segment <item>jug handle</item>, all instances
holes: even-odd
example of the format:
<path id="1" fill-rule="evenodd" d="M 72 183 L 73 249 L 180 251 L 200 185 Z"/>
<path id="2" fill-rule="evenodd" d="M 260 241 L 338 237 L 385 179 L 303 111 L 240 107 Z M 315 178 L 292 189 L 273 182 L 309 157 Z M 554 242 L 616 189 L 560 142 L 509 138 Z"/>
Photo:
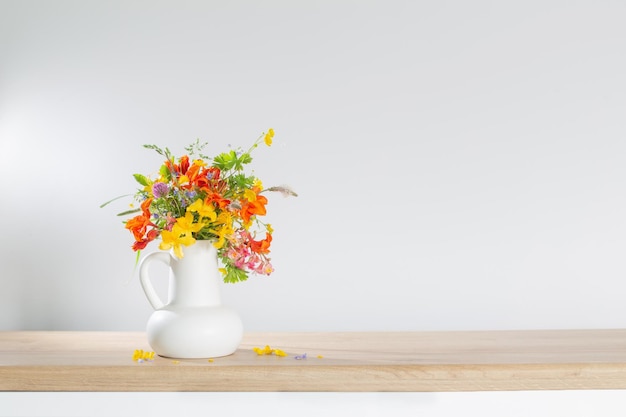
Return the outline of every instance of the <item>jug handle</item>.
<path id="1" fill-rule="evenodd" d="M 148 268 L 152 261 L 159 261 L 169 266 L 171 259 L 171 255 L 166 252 L 155 252 L 146 256 L 141 262 L 139 268 L 139 272 L 140 282 L 148 300 L 154 309 L 157 310 L 163 307 L 164 305 L 154 288 L 150 279 Z"/>

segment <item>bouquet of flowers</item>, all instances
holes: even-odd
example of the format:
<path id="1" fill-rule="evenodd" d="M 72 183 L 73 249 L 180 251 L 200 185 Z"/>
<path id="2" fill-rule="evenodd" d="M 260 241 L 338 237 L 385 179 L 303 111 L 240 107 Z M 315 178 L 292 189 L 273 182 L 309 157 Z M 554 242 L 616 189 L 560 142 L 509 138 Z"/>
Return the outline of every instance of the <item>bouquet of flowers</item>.
<path id="1" fill-rule="evenodd" d="M 155 145 L 143 145 L 148 149 L 154 150 L 165 159 L 154 179 L 141 174 L 133 174 L 141 188 L 133 195 L 141 208 L 131 209 L 118 215 L 138 214 L 125 222 L 125 228 L 131 232 L 135 240 L 132 247 L 138 254 L 151 242 L 160 237 L 159 249 L 172 250 L 177 258 L 185 257 L 183 247 L 192 245 L 198 240 L 211 240 L 217 251 L 224 282 L 233 283 L 246 280 L 249 273 L 269 275 L 274 271 L 269 256 L 273 230 L 270 224 L 265 223 L 259 218 L 266 214 L 267 197 L 263 194 L 268 191 L 277 191 L 286 196 L 297 196 L 292 190 L 285 186 L 265 188 L 257 177 L 244 171 L 244 167 L 252 161 L 251 152 L 262 143 L 271 146 L 274 134 L 273 128 L 258 138 L 248 150 L 231 150 L 211 158 L 202 153 L 207 144 L 197 141 L 185 148 L 187 154 L 177 158 L 167 148 L 163 149 Z"/>

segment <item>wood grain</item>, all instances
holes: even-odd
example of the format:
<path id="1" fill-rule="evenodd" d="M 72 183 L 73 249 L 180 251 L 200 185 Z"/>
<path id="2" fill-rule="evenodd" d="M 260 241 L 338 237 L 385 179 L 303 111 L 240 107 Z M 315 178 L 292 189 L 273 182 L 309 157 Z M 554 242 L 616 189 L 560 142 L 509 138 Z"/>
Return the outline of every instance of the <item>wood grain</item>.
<path id="1" fill-rule="evenodd" d="M 137 363 L 131 359 L 135 349 L 151 350 L 143 333 L 113 332 L 0 332 L 0 390 L 9 391 L 326 391 L 482 391 L 507 390 L 626 389 L 626 329 L 602 330 L 481 331 L 477 332 L 354 332 L 332 333 L 247 333 L 237 353 L 223 358 L 184 360 L 158 357 L 152 362 Z M 287 351 L 288 357 L 258 356 L 251 348 L 267 346 Z M 294 358 L 305 353 L 308 358 L 300 360 Z"/>

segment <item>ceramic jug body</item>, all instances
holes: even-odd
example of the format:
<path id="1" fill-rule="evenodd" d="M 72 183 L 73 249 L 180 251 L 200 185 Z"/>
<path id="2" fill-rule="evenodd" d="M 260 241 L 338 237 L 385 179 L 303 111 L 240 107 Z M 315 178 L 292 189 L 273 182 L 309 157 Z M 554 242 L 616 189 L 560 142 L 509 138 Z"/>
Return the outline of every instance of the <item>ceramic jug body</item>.
<path id="1" fill-rule="evenodd" d="M 239 315 L 232 309 L 222 305 L 220 294 L 221 277 L 218 269 L 217 252 L 211 241 L 198 240 L 194 244 L 183 249 L 184 257 L 179 259 L 167 252 L 156 252 L 144 257 L 139 268 L 140 281 L 148 300 L 155 310 L 149 318 L 146 329 L 149 344 L 157 355 L 174 358 L 210 358 L 230 355 L 235 352 L 241 342 L 243 334 L 243 326 Z M 152 285 L 149 273 L 149 267 L 154 260 L 164 263 L 170 267 L 170 278 L 167 303 L 162 302 Z"/>

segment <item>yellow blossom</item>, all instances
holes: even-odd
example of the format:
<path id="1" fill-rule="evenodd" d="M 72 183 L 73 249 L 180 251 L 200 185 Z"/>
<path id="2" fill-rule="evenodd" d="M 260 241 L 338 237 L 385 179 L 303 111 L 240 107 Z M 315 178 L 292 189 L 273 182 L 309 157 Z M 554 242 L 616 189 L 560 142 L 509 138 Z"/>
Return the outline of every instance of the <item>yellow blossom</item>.
<path id="1" fill-rule="evenodd" d="M 234 233 L 232 226 L 233 221 L 232 216 L 229 212 L 223 212 L 217 217 L 216 222 L 222 225 L 215 232 L 217 235 L 217 239 L 213 245 L 218 249 L 222 248 L 226 241 L 226 238 Z"/>
<path id="2" fill-rule="evenodd" d="M 257 193 L 251 189 L 246 189 L 244 192 L 244 198 L 246 198 L 249 202 L 253 202 L 256 201 L 257 197 Z"/>
<path id="3" fill-rule="evenodd" d="M 270 128 L 264 138 L 264 141 L 267 146 L 271 146 L 273 137 L 274 137 L 274 130 L 271 128 Z"/>
<path id="4" fill-rule="evenodd" d="M 274 352 L 275 355 L 280 357 L 284 357 L 289 356 L 285 352 L 279 349 L 275 349 Z"/>
<path id="5" fill-rule="evenodd" d="M 203 225 L 200 223 L 193 223 L 193 216 L 191 213 L 187 213 L 185 217 L 177 219 L 171 231 L 164 230 L 161 234 L 162 241 L 159 247 L 162 250 L 167 250 L 173 248 L 175 254 L 179 259 L 183 258 L 182 245 L 189 246 L 195 243 L 195 239 L 191 233 L 196 232 L 201 229 Z"/>
<path id="6" fill-rule="evenodd" d="M 194 212 L 198 213 L 200 219 L 207 218 L 212 222 L 217 219 L 217 215 L 214 208 L 212 204 L 205 204 L 203 200 L 198 199 L 186 208 L 187 213 Z"/>
<path id="7" fill-rule="evenodd" d="M 197 159 L 193 161 L 193 165 L 196 165 L 202 167 L 207 166 L 207 163 L 201 159 Z"/>
<path id="8" fill-rule="evenodd" d="M 205 226 L 201 223 L 194 223 L 194 217 L 192 213 L 188 211 L 185 216 L 177 219 L 175 225 L 178 225 L 182 229 L 186 231 L 193 232 L 197 232 Z"/>

